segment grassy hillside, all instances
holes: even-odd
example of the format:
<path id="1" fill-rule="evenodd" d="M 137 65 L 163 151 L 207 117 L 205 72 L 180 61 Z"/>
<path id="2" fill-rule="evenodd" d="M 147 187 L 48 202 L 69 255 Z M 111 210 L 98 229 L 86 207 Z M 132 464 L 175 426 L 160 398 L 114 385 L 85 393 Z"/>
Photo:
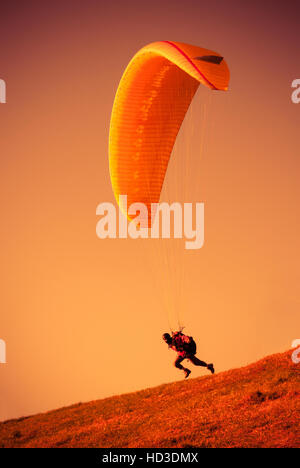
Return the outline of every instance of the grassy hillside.
<path id="1" fill-rule="evenodd" d="M 282 354 L 273 355 L 246 367 L 225 372 L 216 375 L 181 381 L 137 392 L 83 404 L 79 404 L 42 414 L 0 423 L 0 447 L 191 447 L 300 447 L 300 365 L 292 364 L 290 351 Z"/>

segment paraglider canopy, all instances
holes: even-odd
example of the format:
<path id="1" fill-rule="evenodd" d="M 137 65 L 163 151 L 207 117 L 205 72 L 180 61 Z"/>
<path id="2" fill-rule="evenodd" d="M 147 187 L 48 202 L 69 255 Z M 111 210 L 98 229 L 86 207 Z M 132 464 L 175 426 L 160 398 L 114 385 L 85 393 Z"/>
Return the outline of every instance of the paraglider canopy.
<path id="1" fill-rule="evenodd" d="M 187 110 L 200 83 L 214 90 L 228 90 L 229 70 L 224 58 L 216 52 L 198 47 L 181 43 L 168 41 L 153 42 L 144 47 L 132 58 L 123 75 L 116 94 L 111 117 L 109 141 L 109 159 L 111 180 L 114 194 L 119 204 L 119 195 L 128 195 L 128 205 L 135 203 L 144 203 L 148 210 L 148 219 L 144 222 L 151 227 L 151 203 L 158 203 L 168 164 L 175 140 Z"/>

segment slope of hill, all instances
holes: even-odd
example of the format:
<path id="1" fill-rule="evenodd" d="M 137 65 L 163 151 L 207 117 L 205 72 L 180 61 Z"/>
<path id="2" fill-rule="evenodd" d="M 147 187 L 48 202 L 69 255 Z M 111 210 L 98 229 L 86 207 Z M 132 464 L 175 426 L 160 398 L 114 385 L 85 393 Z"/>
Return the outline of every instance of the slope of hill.
<path id="1" fill-rule="evenodd" d="M 299 425 L 300 421 L 300 365 L 292 364 L 290 352 L 270 356 L 244 368 L 232 370 L 215 375 L 167 384 L 146 390 L 82 404 L 78 404 L 43 414 L 7 421 L 0 424 L 0 447 L 175 447 L 300 447 Z"/>

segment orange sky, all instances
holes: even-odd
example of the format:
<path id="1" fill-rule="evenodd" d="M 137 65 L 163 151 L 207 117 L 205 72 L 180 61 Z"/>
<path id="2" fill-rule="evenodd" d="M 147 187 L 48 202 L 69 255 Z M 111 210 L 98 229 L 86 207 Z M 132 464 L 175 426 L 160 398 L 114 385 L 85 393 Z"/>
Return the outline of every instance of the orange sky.
<path id="1" fill-rule="evenodd" d="M 96 206 L 103 201 L 114 201 L 108 170 L 108 127 L 115 91 L 125 67 L 136 51 L 149 42 L 166 39 L 194 44 L 215 50 L 224 55 L 231 70 L 230 92 L 213 94 L 209 110 L 210 118 L 198 172 L 192 171 L 191 185 L 198 190 L 199 201 L 205 201 L 205 247 L 185 255 L 184 308 L 183 315 L 187 330 L 199 343 L 199 357 L 214 362 L 218 371 L 245 364 L 268 354 L 288 349 L 293 339 L 300 338 L 299 247 L 299 140 L 300 106 L 291 103 L 291 80 L 300 77 L 298 37 L 297 1 L 275 6 L 273 2 L 248 2 L 200 1 L 108 2 L 104 7 L 101 2 L 88 0 L 84 2 L 73 1 L 10 3 L 0 9 L 0 78 L 7 82 L 7 104 L 0 104 L 1 154 L 1 308 L 0 337 L 6 341 L 8 363 L 0 366 L 0 420 L 174 381 L 183 376 L 171 365 L 175 356 L 160 339 L 167 324 L 160 293 L 149 267 L 153 245 L 147 241 L 99 240 L 96 236 Z M 201 115 L 201 89 L 193 102 L 194 135 Z M 184 149 L 192 129 L 186 124 L 177 148 Z M 195 368 L 193 377 L 207 372 Z M 197 157 L 197 142 L 191 151 Z M 154 272 L 159 280 L 163 271 Z"/>

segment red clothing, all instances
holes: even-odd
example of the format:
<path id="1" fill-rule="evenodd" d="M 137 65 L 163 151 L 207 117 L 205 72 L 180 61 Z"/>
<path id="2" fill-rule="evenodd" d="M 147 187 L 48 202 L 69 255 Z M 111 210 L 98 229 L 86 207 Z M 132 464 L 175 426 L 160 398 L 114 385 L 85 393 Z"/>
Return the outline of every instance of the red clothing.
<path id="1" fill-rule="evenodd" d="M 189 342 L 189 337 L 180 333 L 176 333 L 173 337 L 172 339 L 172 343 L 171 347 L 174 351 L 178 352 L 178 356 L 186 356 L 187 352 L 186 351 L 186 346 Z"/>
<path id="2" fill-rule="evenodd" d="M 171 349 L 172 349 L 177 352 L 178 356 L 183 357 L 185 357 L 187 353 L 185 352 L 187 351 L 181 350 L 183 351 L 178 351 L 178 349 L 173 345 L 172 344 Z"/>

